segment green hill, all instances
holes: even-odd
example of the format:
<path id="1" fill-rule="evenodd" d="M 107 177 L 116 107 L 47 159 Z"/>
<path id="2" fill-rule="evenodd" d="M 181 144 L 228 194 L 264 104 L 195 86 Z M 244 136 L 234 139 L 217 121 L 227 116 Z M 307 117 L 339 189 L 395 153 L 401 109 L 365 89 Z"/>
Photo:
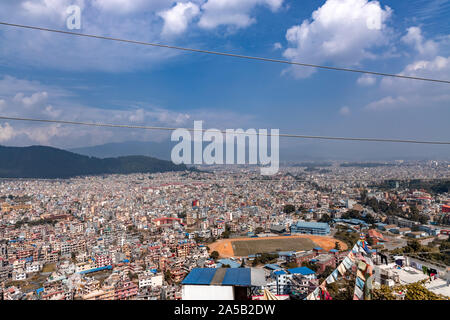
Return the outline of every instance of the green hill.
<path id="1" fill-rule="evenodd" d="M 145 156 L 128 156 L 102 159 L 85 156 L 63 150 L 50 147 L 39 146 L 23 147 L 8 147 L 0 146 L 0 178 L 43 178 L 41 179 L 65 178 L 87 175 L 116 174 L 145 173 L 149 173 L 175 171 L 184 171 L 189 169 L 184 165 L 176 165 L 169 161 L 154 158 Z"/>

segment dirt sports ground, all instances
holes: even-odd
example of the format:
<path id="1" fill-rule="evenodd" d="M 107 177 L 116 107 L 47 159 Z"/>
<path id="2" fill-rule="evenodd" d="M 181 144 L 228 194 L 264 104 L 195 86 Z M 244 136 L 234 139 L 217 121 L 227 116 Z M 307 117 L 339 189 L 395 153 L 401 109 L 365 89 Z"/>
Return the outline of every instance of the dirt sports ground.
<path id="1" fill-rule="evenodd" d="M 208 245 L 210 249 L 210 252 L 217 251 L 222 258 L 245 256 L 258 253 L 266 253 L 280 251 L 297 251 L 310 250 L 315 247 L 320 247 L 328 251 L 335 247 L 335 241 L 339 242 L 342 250 L 347 249 L 347 245 L 343 242 L 327 236 L 299 235 L 293 236 L 280 236 L 270 237 L 246 238 L 222 239 Z"/>

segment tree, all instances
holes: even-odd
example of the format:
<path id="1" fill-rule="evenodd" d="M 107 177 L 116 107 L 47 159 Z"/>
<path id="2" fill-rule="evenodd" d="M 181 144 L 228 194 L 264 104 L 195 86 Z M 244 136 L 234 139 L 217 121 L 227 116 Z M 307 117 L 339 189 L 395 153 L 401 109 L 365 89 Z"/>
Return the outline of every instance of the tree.
<path id="1" fill-rule="evenodd" d="M 255 234 L 258 234 L 264 232 L 264 229 L 261 227 L 257 227 L 255 230 Z"/>
<path id="2" fill-rule="evenodd" d="M 170 270 L 168 270 L 170 269 L 166 270 L 164 274 L 165 276 L 165 281 L 167 282 L 171 282 L 172 278 L 172 276 Z"/>
<path id="3" fill-rule="evenodd" d="M 321 222 L 328 223 L 332 220 L 330 216 L 327 214 L 323 214 L 320 220 L 318 221 Z"/>
<path id="4" fill-rule="evenodd" d="M 427 224 L 429 220 L 429 217 L 428 216 L 424 214 L 420 214 L 418 218 L 418 221 L 422 224 Z"/>
<path id="5" fill-rule="evenodd" d="M 285 205 L 283 208 L 283 212 L 288 214 L 293 212 L 295 211 L 295 207 L 293 205 L 289 204 Z"/>
<path id="6" fill-rule="evenodd" d="M 422 246 L 418 240 L 414 239 L 408 242 L 408 247 L 410 247 L 411 248 L 413 252 L 418 252 L 420 251 Z"/>
<path id="7" fill-rule="evenodd" d="M 318 268 L 318 266 L 308 261 L 304 261 L 303 263 L 302 261 L 302 266 L 306 267 L 314 271 L 315 272 L 317 272 Z"/>
<path id="8" fill-rule="evenodd" d="M 341 249 L 340 243 L 337 241 L 336 240 L 334 249 L 340 251 Z"/>
<path id="9" fill-rule="evenodd" d="M 213 251 L 210 255 L 211 258 L 215 260 L 217 260 L 219 256 L 219 253 L 217 251 Z"/>
<path id="10" fill-rule="evenodd" d="M 447 298 L 436 294 L 430 291 L 424 287 L 425 279 L 421 281 L 402 286 L 398 286 L 391 288 L 384 285 L 377 289 L 373 289 L 372 293 L 373 295 L 373 300 L 395 300 L 396 298 L 393 292 L 405 292 L 404 300 L 443 300 Z"/>

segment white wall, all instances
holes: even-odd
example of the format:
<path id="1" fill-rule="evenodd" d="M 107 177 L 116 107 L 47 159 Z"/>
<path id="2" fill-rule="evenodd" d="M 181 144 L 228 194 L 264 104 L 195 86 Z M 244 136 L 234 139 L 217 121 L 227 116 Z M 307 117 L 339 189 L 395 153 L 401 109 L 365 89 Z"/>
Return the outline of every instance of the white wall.
<path id="1" fill-rule="evenodd" d="M 234 300 L 234 293 L 233 286 L 219 286 L 197 285 L 183 285 L 182 290 L 182 300 Z"/>

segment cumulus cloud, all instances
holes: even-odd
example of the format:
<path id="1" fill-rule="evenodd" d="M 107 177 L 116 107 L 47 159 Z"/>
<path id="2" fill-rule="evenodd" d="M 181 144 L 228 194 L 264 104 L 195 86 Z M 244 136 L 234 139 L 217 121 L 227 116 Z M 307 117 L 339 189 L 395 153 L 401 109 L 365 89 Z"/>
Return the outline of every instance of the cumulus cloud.
<path id="1" fill-rule="evenodd" d="M 411 27 L 407 29 L 407 33 L 400 39 L 405 43 L 414 47 L 420 55 L 425 56 L 436 56 L 438 49 L 438 45 L 435 41 L 431 40 L 425 40 L 422 34 L 421 28 L 417 27 Z"/>
<path id="2" fill-rule="evenodd" d="M 222 25 L 241 28 L 256 22 L 253 11 L 258 6 L 265 6 L 274 12 L 281 7 L 283 0 L 182 0 L 175 1 L 161 0 L 17 0 L 0 1 L 0 19 L 25 24 L 36 25 L 65 30 L 67 25 L 66 21 L 69 16 L 66 9 L 73 4 L 81 7 L 81 32 L 149 42 L 166 42 L 169 36 L 184 34 L 191 26 L 205 32 Z M 155 48 L 82 38 L 72 37 L 42 32 L 5 27 L 0 30 L 0 64 L 34 66 L 69 71 L 97 71 L 118 72 L 150 69 L 180 54 L 178 51 L 161 48 Z M 132 56 L 133 60 L 125 58 Z"/>
<path id="3" fill-rule="evenodd" d="M 15 136 L 15 133 L 13 129 L 10 125 L 9 123 L 5 123 L 4 125 L 0 124 L 0 142 L 4 142 L 9 140 Z"/>
<path id="4" fill-rule="evenodd" d="M 370 52 L 371 48 L 387 44 L 388 40 L 386 22 L 391 15 L 392 11 L 387 5 L 383 9 L 378 1 L 358 0 L 327 0 L 325 4 L 313 12 L 311 20 L 305 20 L 299 25 L 295 25 L 287 30 L 286 36 L 289 46 L 282 55 L 290 60 L 317 64 L 324 63 L 333 63 L 348 66 L 357 65 L 364 59 L 376 57 Z M 293 67 L 289 69 L 296 77 L 307 77 L 316 71 L 311 68 L 303 68 Z"/>
<path id="5" fill-rule="evenodd" d="M 72 93 L 39 83 L 7 76 L 0 80 L 0 110 L 4 116 L 68 120 L 87 122 L 112 123 L 123 124 L 129 123 L 160 126 L 186 125 L 191 116 L 187 113 L 177 112 L 162 108 L 148 105 L 142 102 L 140 108 L 133 104 L 125 105 L 123 109 L 106 110 L 76 103 L 77 95 Z M 15 144 L 53 144 L 63 146 L 94 144 L 109 142 L 109 139 L 120 139 L 124 133 L 113 129 L 61 125 L 57 124 L 33 124 L 22 122 L 16 122 L 9 124 L 0 123 L 0 141 Z M 141 131 L 132 130 L 125 136 L 129 139 L 141 139 L 145 137 L 150 139 L 159 138 L 158 133 L 140 130 Z M 2 88 L 8 88 L 7 94 Z"/>
<path id="6" fill-rule="evenodd" d="M 389 109 L 449 106 L 450 104 L 450 95 L 448 92 L 448 85 L 436 83 L 428 83 L 420 81 L 413 81 L 406 79 L 385 78 L 381 81 L 380 88 L 381 92 L 388 95 L 378 100 L 370 103 L 366 107 L 367 110 L 377 111 Z M 424 77 L 440 79 L 449 79 L 450 73 L 450 57 L 437 56 L 430 60 L 419 60 L 407 65 L 400 74 L 409 76 Z"/>
<path id="7" fill-rule="evenodd" d="M 212 29 L 222 25 L 230 26 L 236 28 L 244 28 L 256 22 L 256 18 L 250 14 L 252 9 L 257 6 L 267 6 L 272 12 L 276 12 L 283 4 L 283 0 L 209 0 L 202 5 L 202 15 L 198 24 L 201 28 Z"/>
<path id="8" fill-rule="evenodd" d="M 167 10 L 160 12 L 159 14 L 164 20 L 164 24 L 163 28 L 162 35 L 167 36 L 180 34 L 186 31 L 188 25 L 192 20 L 195 16 L 199 15 L 200 11 L 199 7 L 195 4 L 191 2 L 183 3 L 179 2 L 173 7 Z"/>
<path id="9" fill-rule="evenodd" d="M 13 100 L 14 102 L 22 104 L 25 108 L 28 108 L 33 107 L 42 103 L 46 101 L 48 97 L 48 93 L 44 91 L 42 92 L 37 92 L 28 97 L 24 95 L 25 94 L 21 92 L 17 94 L 16 95 Z"/>
<path id="10" fill-rule="evenodd" d="M 218 110 L 213 112 L 209 109 L 194 109 L 183 112 L 174 111 L 142 102 L 122 103 L 122 109 L 103 109 L 93 106 L 76 103 L 79 98 L 77 94 L 63 90 L 34 81 L 6 76 L 0 80 L 0 108 L 2 115 L 13 117 L 21 117 L 47 119 L 69 120 L 73 121 L 120 124 L 131 124 L 147 126 L 191 128 L 194 120 L 205 120 L 205 127 L 229 128 L 248 126 L 250 121 L 254 120 L 256 116 L 228 111 Z M 121 129 L 65 125 L 22 122 L 15 122 L 8 124 L 0 121 L 0 142 L 15 145 L 43 144 L 66 148 L 101 144 L 109 142 L 135 141 L 139 140 L 156 141 L 166 139 L 170 133 L 166 131 L 161 131 L 130 129 Z"/>

